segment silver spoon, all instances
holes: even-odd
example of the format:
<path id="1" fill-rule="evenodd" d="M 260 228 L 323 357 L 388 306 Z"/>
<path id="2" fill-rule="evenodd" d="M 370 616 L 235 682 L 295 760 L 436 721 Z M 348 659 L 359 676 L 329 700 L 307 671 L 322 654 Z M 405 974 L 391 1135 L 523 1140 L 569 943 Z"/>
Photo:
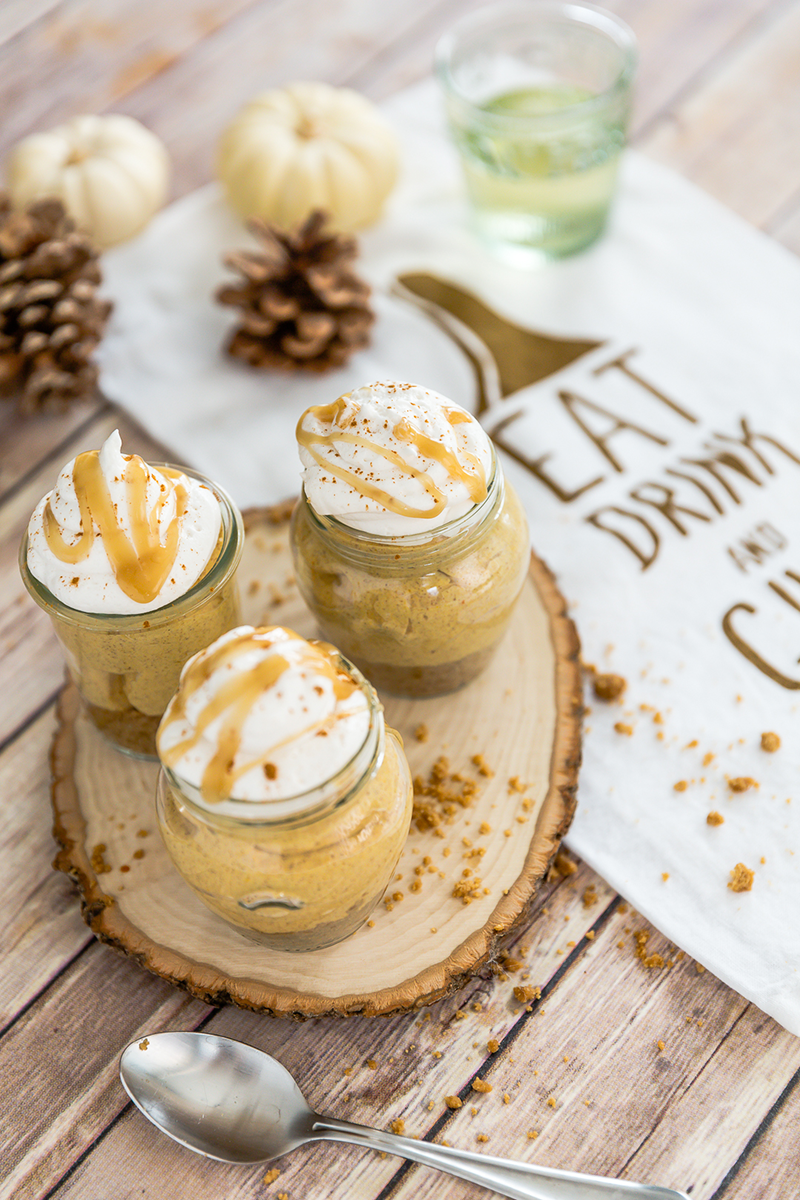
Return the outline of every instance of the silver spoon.
<path id="1" fill-rule="evenodd" d="M 410 1159 L 480 1185 L 515 1200 L 667 1200 L 689 1200 L 685 1194 L 669 1188 L 610 1179 L 526 1164 L 431 1144 L 316 1114 L 309 1108 L 290 1073 L 272 1057 L 247 1044 L 201 1032 L 170 1032 L 150 1035 L 127 1046 L 120 1059 L 120 1077 L 126 1092 L 144 1115 L 163 1132 L 182 1145 L 202 1155 L 227 1162 L 252 1163 L 273 1159 L 309 1142 L 324 1140 L 346 1142 Z"/>

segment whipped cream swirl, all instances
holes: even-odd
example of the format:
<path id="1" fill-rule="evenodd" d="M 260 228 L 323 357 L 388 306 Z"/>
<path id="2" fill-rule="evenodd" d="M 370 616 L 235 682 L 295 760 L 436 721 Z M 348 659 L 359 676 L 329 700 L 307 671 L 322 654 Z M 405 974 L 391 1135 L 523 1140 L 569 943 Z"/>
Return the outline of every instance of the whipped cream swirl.
<path id="1" fill-rule="evenodd" d="M 491 442 L 477 420 L 464 409 L 429 389 L 408 383 L 375 382 L 345 394 L 331 404 L 309 408 L 298 421 L 297 434 L 305 494 L 315 513 L 332 516 L 350 527 L 379 536 L 399 536 L 430 531 L 460 517 L 486 497 L 493 456 Z"/>
<path id="2" fill-rule="evenodd" d="M 192 657 L 183 669 L 179 689 L 165 712 L 156 738 L 162 762 L 181 779 L 200 791 L 202 800 L 225 812 L 225 800 L 276 801 L 300 795 L 322 785 L 346 766 L 365 743 L 371 720 L 369 699 L 357 681 L 341 669 L 338 651 L 324 643 L 308 642 L 293 631 L 280 627 L 241 626 L 221 636 L 209 647 Z"/>
<path id="3" fill-rule="evenodd" d="M 157 470 L 137 456 L 122 454 L 120 434 L 115 430 L 99 450 L 80 454 L 61 470 L 53 490 L 42 499 L 32 515 L 28 529 L 27 563 L 30 573 L 66 606 L 87 613 L 126 615 L 156 610 L 185 594 L 203 575 L 217 549 L 222 525 L 220 502 L 210 486 L 178 472 Z"/>

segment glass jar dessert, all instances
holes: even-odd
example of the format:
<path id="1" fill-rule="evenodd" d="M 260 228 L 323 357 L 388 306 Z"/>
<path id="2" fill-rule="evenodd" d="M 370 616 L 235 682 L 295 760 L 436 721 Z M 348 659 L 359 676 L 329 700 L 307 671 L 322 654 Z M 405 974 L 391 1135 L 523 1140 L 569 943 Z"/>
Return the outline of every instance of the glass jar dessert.
<path id="1" fill-rule="evenodd" d="M 177 870 L 205 905 L 248 938 L 280 951 L 313 951 L 340 941 L 362 926 L 382 896 L 403 849 L 411 818 L 412 782 L 399 735 L 384 725 L 382 708 L 370 683 L 332 647 L 308 642 L 283 627 L 244 627 L 230 632 L 187 664 L 177 695 L 165 715 L 157 738 L 162 765 L 157 794 L 157 813 L 164 843 Z"/>
<path id="2" fill-rule="evenodd" d="M 239 511 L 221 488 L 193 470 L 166 465 L 149 466 L 136 456 L 122 455 L 118 434 L 112 434 L 101 451 L 81 455 L 62 470 L 56 488 L 37 506 L 20 548 L 20 572 L 29 594 L 50 617 L 72 677 L 93 723 L 115 747 L 136 757 L 156 758 L 155 733 L 188 658 L 241 620 L 235 576 L 245 536 Z"/>
<path id="3" fill-rule="evenodd" d="M 410 385 L 372 384 L 322 408 L 308 410 L 298 425 L 298 440 L 314 457 L 301 454 L 306 467 L 303 492 L 292 517 L 292 544 L 298 585 L 324 636 L 338 646 L 376 686 L 394 694 L 418 698 L 445 694 L 466 685 L 486 667 L 504 634 L 525 579 L 529 558 L 529 535 L 522 505 L 504 476 L 488 436 L 468 413 L 433 393 Z M 338 461 L 352 446 L 357 448 L 345 467 Z M 409 478 L 417 489 L 416 498 L 408 487 Z"/>

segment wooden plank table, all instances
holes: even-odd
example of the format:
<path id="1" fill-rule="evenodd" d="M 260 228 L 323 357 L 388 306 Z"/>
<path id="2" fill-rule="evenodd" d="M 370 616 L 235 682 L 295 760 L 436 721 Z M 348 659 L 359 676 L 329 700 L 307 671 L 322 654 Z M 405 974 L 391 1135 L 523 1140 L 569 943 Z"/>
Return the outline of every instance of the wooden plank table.
<path id="1" fill-rule="evenodd" d="M 307 1148 L 280 1162 L 275 1180 L 261 1167 L 235 1168 L 204 1161 L 158 1137 L 126 1100 L 117 1079 L 117 1056 L 126 1042 L 158 1029 L 202 1028 L 247 1040 L 278 1056 L 301 1080 L 312 1105 L 380 1128 L 400 1119 L 410 1135 L 551 1165 L 670 1184 L 702 1200 L 788 1200 L 800 1194 L 800 1042 L 667 943 L 584 864 L 543 886 L 532 922 L 508 949 L 520 968 L 477 978 L 459 994 L 419 1013 L 382 1020 L 312 1021 L 297 1026 L 235 1009 L 209 1009 L 96 942 L 83 923 L 70 881 L 51 870 L 48 749 L 63 666 L 47 620 L 26 597 L 16 571 L 17 546 L 30 512 L 63 463 L 120 424 L 127 449 L 161 456 L 152 440 L 100 398 L 70 412 L 24 420 L 7 403 L 0 407 L 0 745 L 2 945 L 0 993 L 0 1197 L 99 1200 L 194 1197 L 387 1200 L 442 1197 L 475 1200 L 486 1192 L 401 1161 L 328 1145 Z M 434 41 L 474 0 L 171 0 L 3 0 L 0 9 L 0 157 L 22 135 L 83 111 L 122 111 L 141 119 L 165 139 L 174 160 L 176 197 L 208 180 L 217 135 L 239 105 L 258 89 L 305 77 L 352 85 L 378 101 L 429 72 Z M 800 0 L 610 0 L 640 38 L 641 57 L 634 139 L 639 148 L 674 167 L 793 250 L 800 253 Z M 647 967 L 635 952 L 639 932 L 672 968 Z M 541 987 L 541 999 L 526 1007 L 511 990 L 524 980 Z M 491 1094 L 468 1092 L 476 1075 L 493 1084 Z M 442 1098 L 461 1091 L 466 1103 L 453 1113 Z"/>

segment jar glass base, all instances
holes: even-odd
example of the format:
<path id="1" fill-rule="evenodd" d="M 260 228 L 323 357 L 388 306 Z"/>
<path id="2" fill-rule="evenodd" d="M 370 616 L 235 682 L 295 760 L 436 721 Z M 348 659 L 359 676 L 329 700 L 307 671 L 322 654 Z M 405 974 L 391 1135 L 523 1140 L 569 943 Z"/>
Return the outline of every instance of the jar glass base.
<path id="1" fill-rule="evenodd" d="M 239 925 L 223 917 L 228 925 L 247 940 L 273 950 L 293 953 L 308 953 L 324 949 L 344 941 L 359 929 L 365 922 L 373 911 L 380 898 L 380 895 L 366 906 L 362 906 L 356 913 L 350 913 L 340 919 L 316 926 L 315 928 L 293 932 L 273 933 Z M 203 897 L 207 905 L 209 899 Z M 208 906 L 214 908 L 213 903 Z"/>
<path id="2" fill-rule="evenodd" d="M 158 761 L 155 738 L 156 733 L 161 717 L 142 713 L 131 707 L 121 710 L 108 710 L 92 704 L 84 700 L 84 706 L 92 722 L 107 742 L 117 750 L 135 759 L 150 761 Z"/>
<path id="3" fill-rule="evenodd" d="M 398 665 L 389 663 L 369 661 L 352 656 L 352 660 L 367 678 L 380 690 L 401 698 L 422 699 L 446 695 L 462 689 L 484 671 L 499 644 L 499 640 L 488 647 L 469 654 L 456 661 L 430 665 Z"/>

